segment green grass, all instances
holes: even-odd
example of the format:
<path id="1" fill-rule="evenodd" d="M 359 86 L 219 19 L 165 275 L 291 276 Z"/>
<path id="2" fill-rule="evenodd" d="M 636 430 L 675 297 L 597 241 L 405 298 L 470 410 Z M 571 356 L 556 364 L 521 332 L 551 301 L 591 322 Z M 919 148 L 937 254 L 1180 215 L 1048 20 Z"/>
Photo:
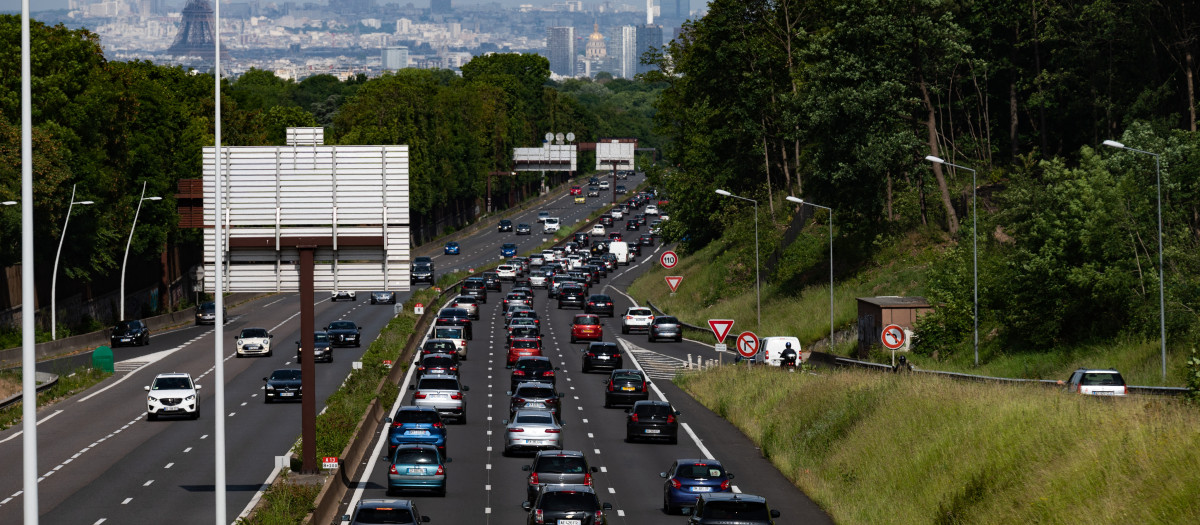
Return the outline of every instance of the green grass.
<path id="1" fill-rule="evenodd" d="M 1194 504 L 1200 486 L 1200 412 L 1176 399 L 1141 398 L 1111 399 L 1086 398 L 1043 387 L 968 383 L 920 375 L 894 375 L 851 370 L 825 371 L 819 374 L 787 374 L 775 369 L 726 366 L 678 377 L 676 382 L 700 402 L 741 429 L 785 476 L 829 513 L 837 523 L 931 524 L 935 523 L 1200 523 L 1200 505 Z"/>
<path id="2" fill-rule="evenodd" d="M 112 375 L 111 373 L 100 371 L 89 367 L 78 369 L 68 373 L 60 375 L 57 384 L 37 394 L 38 407 L 45 407 L 70 397 L 91 387 Z M 19 402 L 0 410 L 0 430 L 6 429 L 19 423 L 22 419 L 23 403 Z M 19 393 L 21 388 L 21 375 L 19 370 L 0 372 L 0 383 L 7 385 L 3 390 Z"/>
<path id="3" fill-rule="evenodd" d="M 308 513 L 315 510 L 314 503 L 322 487 L 320 484 L 313 484 L 295 483 L 290 476 L 290 471 L 285 469 L 279 478 L 267 489 L 260 503 L 249 518 L 238 519 L 237 523 L 243 525 L 291 525 L 303 522 Z"/>

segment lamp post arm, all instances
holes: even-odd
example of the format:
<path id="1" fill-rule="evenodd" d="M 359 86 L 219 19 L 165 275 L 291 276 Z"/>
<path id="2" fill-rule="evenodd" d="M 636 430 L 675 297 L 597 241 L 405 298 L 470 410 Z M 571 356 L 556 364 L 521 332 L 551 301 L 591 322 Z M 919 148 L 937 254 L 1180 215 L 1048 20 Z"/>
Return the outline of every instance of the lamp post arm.
<path id="1" fill-rule="evenodd" d="M 51 328 L 52 336 L 51 340 L 56 340 L 56 292 L 57 270 L 59 264 L 59 260 L 68 225 L 71 212 L 73 208 L 76 189 L 76 184 L 72 188 L 72 193 L 68 210 L 64 223 L 63 229 L 60 235 L 60 242 L 57 249 L 52 274 L 51 305 Z"/>
<path id="2" fill-rule="evenodd" d="M 118 320 L 124 320 L 125 312 L 125 280 L 127 261 L 132 239 L 142 204 L 145 199 L 145 191 L 148 181 L 144 181 L 143 188 L 138 203 L 128 239 L 126 249 L 123 258 L 120 285 L 120 310 L 118 313 Z"/>

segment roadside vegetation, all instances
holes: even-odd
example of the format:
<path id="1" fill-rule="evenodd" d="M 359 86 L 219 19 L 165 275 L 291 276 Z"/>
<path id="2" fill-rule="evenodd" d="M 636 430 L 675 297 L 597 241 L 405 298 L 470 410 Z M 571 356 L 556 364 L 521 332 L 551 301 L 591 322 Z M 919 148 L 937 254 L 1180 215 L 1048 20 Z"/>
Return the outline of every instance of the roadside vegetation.
<path id="1" fill-rule="evenodd" d="M 89 367 L 85 367 L 59 375 L 59 379 L 56 384 L 37 394 L 38 408 L 50 406 L 57 402 L 70 397 L 91 387 L 107 378 L 113 374 Z M 22 385 L 22 376 L 19 369 L 0 371 L 0 399 L 6 399 L 11 396 L 21 393 Z M 12 405 L 0 410 L 0 431 L 9 428 L 21 421 L 23 413 L 23 402 L 17 402 Z"/>

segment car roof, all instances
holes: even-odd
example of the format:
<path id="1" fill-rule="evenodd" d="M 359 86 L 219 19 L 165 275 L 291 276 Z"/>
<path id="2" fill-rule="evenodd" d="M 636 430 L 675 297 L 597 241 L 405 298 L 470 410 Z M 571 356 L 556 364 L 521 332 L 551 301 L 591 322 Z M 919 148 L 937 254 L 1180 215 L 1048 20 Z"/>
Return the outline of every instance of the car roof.
<path id="1" fill-rule="evenodd" d="M 554 450 L 541 450 L 536 453 L 535 458 L 539 457 L 554 456 L 562 457 L 567 456 L 574 456 L 583 457 L 584 455 L 582 451 L 572 450 L 552 449 Z"/>
<path id="2" fill-rule="evenodd" d="M 357 505 L 357 508 L 367 508 L 386 507 L 411 509 L 413 504 L 412 500 L 390 499 L 384 499 L 378 498 L 376 499 L 361 499 Z"/>
<path id="3" fill-rule="evenodd" d="M 542 493 L 557 492 L 579 492 L 583 493 L 596 494 L 595 490 L 591 486 L 579 484 L 548 484 L 542 486 Z"/>
<path id="4" fill-rule="evenodd" d="M 712 493 L 701 493 L 700 497 L 707 501 L 741 501 L 762 503 L 766 503 L 765 497 L 750 494 L 740 493 L 720 493 L 714 492 Z"/>
<path id="5" fill-rule="evenodd" d="M 187 373 L 183 373 L 173 372 L 171 373 L 162 373 L 157 375 L 156 378 L 162 378 L 166 377 L 170 378 L 179 377 L 192 377 Z"/>

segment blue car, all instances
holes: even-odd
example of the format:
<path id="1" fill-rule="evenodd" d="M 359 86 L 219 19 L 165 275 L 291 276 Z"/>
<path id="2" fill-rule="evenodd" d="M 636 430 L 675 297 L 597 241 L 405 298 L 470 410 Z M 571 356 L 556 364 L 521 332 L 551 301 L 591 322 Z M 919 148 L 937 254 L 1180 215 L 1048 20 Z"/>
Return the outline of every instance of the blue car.
<path id="1" fill-rule="evenodd" d="M 513 243 L 504 243 L 501 248 L 501 257 L 512 257 L 517 255 L 517 245 Z"/>
<path id="2" fill-rule="evenodd" d="M 393 455 L 397 447 L 403 444 L 427 444 L 434 445 L 444 456 L 446 449 L 447 434 L 445 425 L 436 409 L 432 407 L 402 406 L 397 411 L 393 417 L 388 419 L 389 426 L 388 435 L 388 453 L 389 457 Z"/>
<path id="3" fill-rule="evenodd" d="M 460 247 L 459 243 L 454 241 L 450 241 L 445 244 L 444 251 L 444 255 L 459 255 L 460 251 Z"/>
<path id="4" fill-rule="evenodd" d="M 735 476 L 725 470 L 719 461 L 707 459 L 678 459 L 671 465 L 670 469 L 659 474 L 665 479 L 663 494 L 663 509 L 669 514 L 679 513 L 685 508 L 693 507 L 701 494 L 731 492 L 730 480 Z"/>
<path id="5" fill-rule="evenodd" d="M 397 447 L 393 454 L 388 472 L 387 496 L 392 496 L 395 492 L 403 490 L 430 490 L 441 496 L 445 495 L 447 487 L 446 469 L 445 464 L 450 462 L 450 458 L 445 458 L 434 445 L 416 444 L 405 444 Z"/>

